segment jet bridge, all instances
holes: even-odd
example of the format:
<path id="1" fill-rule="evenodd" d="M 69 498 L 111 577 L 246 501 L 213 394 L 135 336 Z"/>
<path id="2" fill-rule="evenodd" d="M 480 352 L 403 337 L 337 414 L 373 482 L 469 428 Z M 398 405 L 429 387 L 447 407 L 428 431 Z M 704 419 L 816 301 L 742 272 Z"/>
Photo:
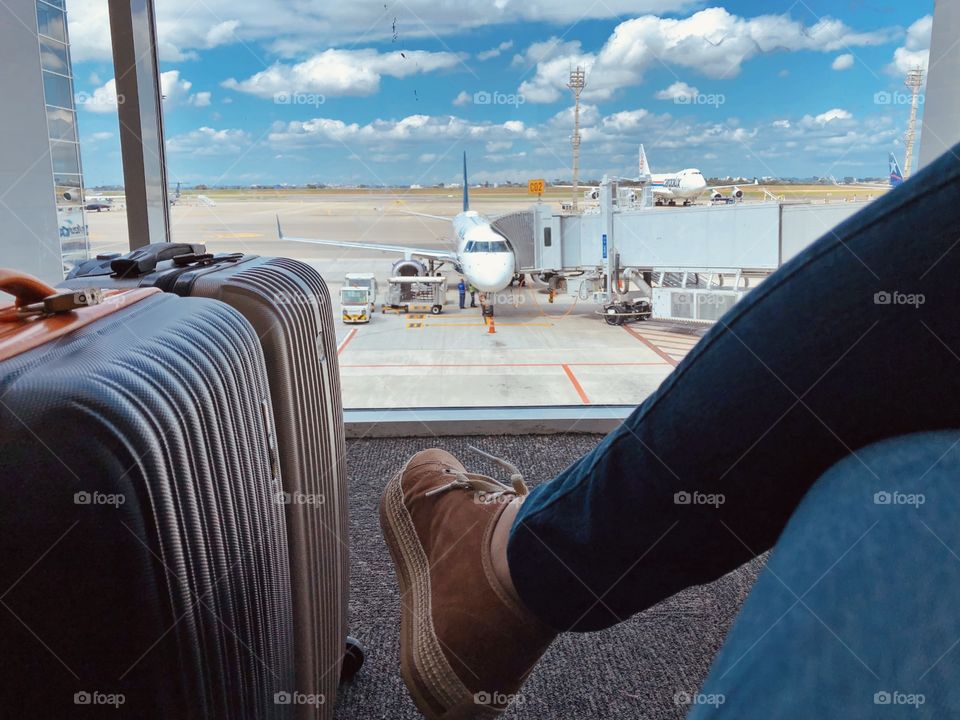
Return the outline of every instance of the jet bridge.
<path id="1" fill-rule="evenodd" d="M 867 206 L 869 202 L 766 202 L 669 208 L 622 206 L 616 199 L 621 196 L 614 182 L 601 182 L 598 209 L 580 214 L 555 213 L 549 205 L 538 203 L 526 211 L 502 217 L 495 224 L 514 244 L 520 272 L 538 271 L 542 279 L 557 278 L 555 284 L 563 285 L 562 277 L 578 272 L 581 276 L 568 282 L 568 291 L 606 306 L 624 300 L 630 293 L 652 295 L 655 317 L 666 307 L 684 307 L 681 318 L 695 320 L 715 320 L 719 310 L 739 300 L 759 279 L 771 273 L 830 230 Z M 748 278 L 742 286 L 713 288 L 706 303 L 699 296 L 705 288 L 690 288 L 687 296 L 677 298 L 676 288 L 658 286 L 657 278 L 675 277 L 684 273 L 719 278 Z"/>

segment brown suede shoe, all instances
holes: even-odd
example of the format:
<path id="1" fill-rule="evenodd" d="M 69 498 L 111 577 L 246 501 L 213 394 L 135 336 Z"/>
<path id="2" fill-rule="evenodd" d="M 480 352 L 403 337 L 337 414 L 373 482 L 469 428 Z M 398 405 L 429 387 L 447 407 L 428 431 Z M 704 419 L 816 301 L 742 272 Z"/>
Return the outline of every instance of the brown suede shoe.
<path id="1" fill-rule="evenodd" d="M 490 553 L 491 535 L 507 504 L 525 496 L 527 489 L 515 467 L 499 462 L 512 470 L 512 488 L 480 475 L 466 472 L 464 466 L 444 450 L 429 450 L 416 454 L 387 485 L 380 506 L 380 521 L 395 567 L 401 590 L 401 674 L 418 708 L 430 720 L 493 718 L 503 712 L 556 634 L 526 610 L 494 573 Z"/>

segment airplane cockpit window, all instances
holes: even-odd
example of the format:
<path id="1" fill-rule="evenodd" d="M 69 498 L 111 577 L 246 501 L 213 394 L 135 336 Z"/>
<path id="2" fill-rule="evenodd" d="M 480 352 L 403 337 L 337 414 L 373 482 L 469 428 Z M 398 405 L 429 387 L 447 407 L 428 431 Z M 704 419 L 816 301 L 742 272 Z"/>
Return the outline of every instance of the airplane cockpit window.
<path id="1" fill-rule="evenodd" d="M 506 243 L 502 241 L 494 241 L 489 243 L 490 248 L 488 252 L 501 253 L 509 252 L 509 249 Z"/>
<path id="2" fill-rule="evenodd" d="M 470 253 L 474 252 L 474 244 L 476 244 L 472 241 L 466 244 L 464 250 L 465 253 Z"/>

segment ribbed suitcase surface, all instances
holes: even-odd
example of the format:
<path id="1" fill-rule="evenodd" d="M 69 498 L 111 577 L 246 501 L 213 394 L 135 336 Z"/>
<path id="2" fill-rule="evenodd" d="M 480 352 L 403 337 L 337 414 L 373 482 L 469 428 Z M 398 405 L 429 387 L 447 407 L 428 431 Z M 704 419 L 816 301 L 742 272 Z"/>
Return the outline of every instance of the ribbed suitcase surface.
<path id="1" fill-rule="evenodd" d="M 292 259 L 239 255 L 176 265 L 169 259 L 158 264 L 154 272 L 135 278 L 119 279 L 109 277 L 110 262 L 88 264 L 93 277 L 71 276 L 71 286 L 94 285 L 153 286 L 181 295 L 217 298 L 237 309 L 253 326 L 263 346 L 273 404 L 285 497 L 293 599 L 297 690 L 306 695 L 322 697 L 324 702 L 297 705 L 299 718 L 332 717 L 347 631 L 348 555 L 346 475 L 341 393 L 330 295 L 324 280 L 312 267 Z"/>
<path id="2" fill-rule="evenodd" d="M 288 693 L 293 690 L 292 616 L 283 505 L 278 499 L 280 480 L 270 446 L 269 392 L 258 336 L 235 310 L 216 302 L 157 294 L 48 344 L 0 362 L 0 558 L 1 705 L 6 716 L 48 718 L 100 717 L 114 709 L 118 718 L 285 718 L 293 715 Z"/>

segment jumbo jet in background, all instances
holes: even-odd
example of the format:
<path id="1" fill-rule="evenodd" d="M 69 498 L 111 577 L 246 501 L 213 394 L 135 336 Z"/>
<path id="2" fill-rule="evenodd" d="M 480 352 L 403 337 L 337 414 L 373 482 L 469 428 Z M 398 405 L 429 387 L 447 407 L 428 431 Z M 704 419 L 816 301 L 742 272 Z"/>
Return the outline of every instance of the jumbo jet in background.
<path id="1" fill-rule="evenodd" d="M 463 275 L 466 281 L 483 293 L 497 293 L 509 286 L 517 271 L 517 261 L 507 238 L 492 226 L 491 221 L 469 207 L 469 197 L 466 156 L 464 152 L 463 161 L 463 210 L 455 216 L 451 217 L 408 211 L 404 213 L 452 223 L 456 246 L 455 250 L 432 250 L 405 246 L 334 240 L 290 237 L 283 234 L 278 216 L 277 221 L 279 239 L 310 244 L 373 250 L 383 252 L 403 254 L 404 258 L 393 264 L 393 275 L 410 276 L 423 275 L 447 263 L 452 264 L 455 270 Z M 425 266 L 421 260 L 428 260 L 429 268 Z"/>
<path id="2" fill-rule="evenodd" d="M 731 188 L 730 198 L 737 200 L 743 199 L 743 190 L 737 185 L 709 186 L 700 169 L 690 168 L 671 173 L 651 173 L 644 146 L 641 144 L 639 150 L 639 177 L 631 180 L 641 181 L 649 178 L 651 191 L 657 204 L 675 205 L 679 203 L 686 205 L 692 204 L 708 191 L 712 200 L 722 200 L 725 196 L 719 191 Z M 595 188 L 585 193 L 585 197 L 595 200 L 599 198 L 599 189 Z M 756 179 L 752 185 L 759 185 Z"/>

